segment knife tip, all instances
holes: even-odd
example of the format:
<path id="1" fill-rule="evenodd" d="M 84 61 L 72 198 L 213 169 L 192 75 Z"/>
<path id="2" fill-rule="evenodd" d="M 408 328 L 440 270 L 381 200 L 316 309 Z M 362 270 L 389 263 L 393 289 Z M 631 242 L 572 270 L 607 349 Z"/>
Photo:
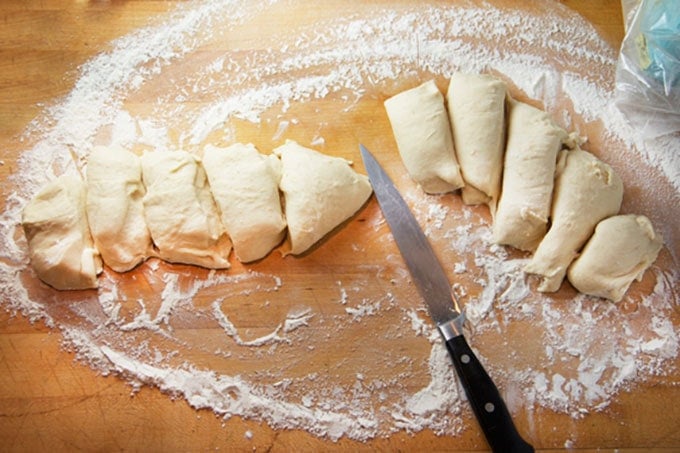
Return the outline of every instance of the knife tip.
<path id="1" fill-rule="evenodd" d="M 359 145 L 360 151 L 365 161 L 367 157 L 372 156 L 370 152 L 364 145 L 360 143 Z"/>

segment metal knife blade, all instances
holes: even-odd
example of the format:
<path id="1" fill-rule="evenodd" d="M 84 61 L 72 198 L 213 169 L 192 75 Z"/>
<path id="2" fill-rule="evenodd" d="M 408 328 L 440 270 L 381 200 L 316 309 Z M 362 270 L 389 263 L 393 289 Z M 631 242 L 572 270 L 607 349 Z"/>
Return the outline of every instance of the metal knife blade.
<path id="1" fill-rule="evenodd" d="M 478 420 L 488 442 L 494 452 L 534 452 L 533 447 L 521 438 L 515 427 L 508 410 L 495 385 L 469 346 L 463 334 L 464 317 L 445 273 L 430 244 L 408 206 L 391 180 L 374 157 L 364 146 L 360 145 L 361 154 L 376 197 L 394 238 L 416 286 L 427 305 L 429 312 L 443 337 L 457 373 L 467 395 L 475 415 Z"/>
<path id="2" fill-rule="evenodd" d="M 457 301 L 447 277 L 438 260 L 427 238 L 405 202 L 389 178 L 372 155 L 364 146 L 360 145 L 362 155 L 372 186 L 393 236 L 418 290 L 426 302 L 432 319 L 438 324 L 448 323 L 462 316 Z"/>

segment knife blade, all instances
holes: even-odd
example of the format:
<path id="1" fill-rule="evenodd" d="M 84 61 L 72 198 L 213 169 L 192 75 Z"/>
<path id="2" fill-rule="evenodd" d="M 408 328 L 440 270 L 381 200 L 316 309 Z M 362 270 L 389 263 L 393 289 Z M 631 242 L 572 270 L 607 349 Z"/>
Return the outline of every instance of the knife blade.
<path id="1" fill-rule="evenodd" d="M 468 344 L 463 334 L 464 317 L 446 274 L 428 240 L 408 206 L 391 180 L 374 157 L 361 143 L 360 150 L 371 183 L 381 209 L 403 258 L 411 274 L 415 285 L 426 304 L 429 312 L 443 338 L 465 392 L 487 441 L 494 452 L 533 452 L 534 448 L 521 437 L 514 424 L 511 416 L 496 386 Z"/>

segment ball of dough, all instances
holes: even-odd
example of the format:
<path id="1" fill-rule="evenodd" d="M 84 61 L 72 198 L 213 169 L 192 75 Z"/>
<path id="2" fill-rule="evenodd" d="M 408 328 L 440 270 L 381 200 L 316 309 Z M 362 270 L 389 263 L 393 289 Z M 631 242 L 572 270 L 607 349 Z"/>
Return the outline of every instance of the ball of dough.
<path id="1" fill-rule="evenodd" d="M 231 267 L 227 259 L 231 249 L 231 243 L 220 220 L 215 203 L 210 192 L 205 172 L 198 159 L 193 155 L 184 151 L 157 151 L 144 154 L 141 158 L 143 179 L 147 192 L 143 199 L 146 220 L 154 243 L 158 248 L 160 257 L 168 262 L 189 264 L 218 269 Z"/>
<path id="2" fill-rule="evenodd" d="M 570 282 L 578 291 L 586 294 L 605 298 L 619 302 L 634 280 L 641 280 L 645 271 L 656 259 L 663 244 L 662 238 L 657 234 L 648 218 L 640 215 L 618 215 L 601 221 L 580 255 L 570 267 L 567 274 Z"/>
<path id="3" fill-rule="evenodd" d="M 73 290 L 97 288 L 97 275 L 102 271 L 101 259 L 95 247 L 89 231 L 85 208 L 86 189 L 84 183 L 79 177 L 71 175 L 63 175 L 45 186 L 23 209 L 22 224 L 28 243 L 31 264 L 37 275 L 42 281 L 58 290 Z"/>
<path id="4" fill-rule="evenodd" d="M 205 148 L 203 158 L 204 167 L 210 184 L 210 188 L 219 210 L 221 220 L 231 238 L 236 256 L 243 262 L 249 262 L 262 258 L 284 239 L 286 223 L 282 211 L 278 185 L 281 177 L 281 163 L 275 155 L 264 156 L 251 144 L 235 144 L 226 148 L 220 148 L 210 145 Z"/>
<path id="5" fill-rule="evenodd" d="M 568 134 L 554 123 L 546 112 L 519 101 L 509 100 L 508 137 L 504 159 L 502 190 L 493 225 L 493 238 L 496 243 L 509 245 L 522 250 L 534 251 L 546 233 L 551 204 L 557 156 L 563 144 L 568 138 Z"/>
<path id="6" fill-rule="evenodd" d="M 489 75 L 454 73 L 451 78 L 446 97 L 455 151 L 465 184 L 461 192 L 463 200 L 466 204 L 488 204 L 492 214 L 495 214 L 496 204 L 500 193 L 505 145 L 505 101 L 507 93 L 506 85 L 501 80 Z"/>
<path id="7" fill-rule="evenodd" d="M 304 252 L 337 226 L 357 212 L 370 196 L 372 189 L 367 177 L 357 173 L 350 167 L 349 162 L 343 159 L 324 155 L 314 150 L 303 147 L 290 140 L 273 151 L 281 158 L 282 172 L 280 187 L 284 194 L 285 215 L 288 223 L 288 238 L 284 248 L 284 254 L 300 254 Z"/>
<path id="8" fill-rule="evenodd" d="M 570 264 L 584 244 L 592 234 L 598 222 L 619 212 L 623 196 L 623 185 L 621 180 L 609 166 L 590 153 L 577 148 L 573 151 L 563 151 L 557 170 L 551 217 L 552 224 L 547 234 L 542 240 L 530 262 L 526 266 L 525 271 L 542 277 L 538 291 L 553 292 L 558 290 Z"/>
<path id="9" fill-rule="evenodd" d="M 452 191 L 464 186 L 454 148 L 451 130 L 443 96 L 432 80 L 417 87 L 400 93 L 388 99 L 384 103 L 397 144 L 400 155 L 409 174 L 427 193 L 443 193 Z"/>
<path id="10" fill-rule="evenodd" d="M 120 147 L 106 147 L 98 146 L 93 149 L 88 158 L 86 179 L 87 189 L 87 215 L 90 228 L 95 244 L 106 264 L 117 272 L 124 272 L 133 268 L 153 253 L 151 237 L 144 217 L 143 198 L 145 191 L 142 181 L 142 170 L 140 160 L 138 156 Z"/>

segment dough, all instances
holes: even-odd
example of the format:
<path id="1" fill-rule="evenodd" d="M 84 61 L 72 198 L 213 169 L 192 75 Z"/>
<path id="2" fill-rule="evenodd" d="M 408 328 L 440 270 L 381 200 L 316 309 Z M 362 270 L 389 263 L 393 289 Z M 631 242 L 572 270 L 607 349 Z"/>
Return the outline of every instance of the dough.
<path id="1" fill-rule="evenodd" d="M 478 75 L 455 73 L 451 78 L 447 94 L 448 113 L 452 130 L 454 146 L 465 184 L 461 193 L 465 204 L 489 204 L 491 214 L 495 213 L 497 200 L 500 194 L 503 163 L 503 155 L 505 148 L 505 102 L 507 90 L 505 83 L 490 75 Z"/>
<path id="2" fill-rule="evenodd" d="M 30 261 L 37 275 L 42 281 L 59 290 L 72 290 L 97 288 L 97 275 L 102 271 L 102 262 L 91 237 L 86 216 L 86 188 L 84 182 L 77 176 L 63 175 L 45 186 L 23 209 L 22 226 L 28 242 Z"/>
<path id="3" fill-rule="evenodd" d="M 401 157 L 410 176 L 428 193 L 444 193 L 461 188 L 464 184 L 456 157 L 450 127 L 443 97 L 433 80 L 417 87 L 400 93 L 386 100 L 384 104 L 389 118 Z"/>
<path id="4" fill-rule="evenodd" d="M 143 199 L 146 219 L 153 241 L 158 248 L 160 257 L 168 262 L 190 264 L 217 269 L 229 267 L 228 256 L 231 249 L 231 243 L 220 220 L 215 203 L 211 195 L 204 169 L 196 157 L 186 151 L 157 151 L 144 154 L 141 158 L 143 179 L 147 192 Z"/>
<path id="5" fill-rule="evenodd" d="M 557 155 L 564 141 L 568 139 L 567 133 L 552 121 L 547 113 L 524 103 L 509 99 L 508 128 L 508 137 L 504 160 L 502 191 L 493 223 L 493 239 L 496 243 L 510 245 L 518 249 L 533 251 L 546 233 L 554 182 L 554 177 Z"/>
<path id="6" fill-rule="evenodd" d="M 280 187 L 284 194 L 285 213 L 288 224 L 288 236 L 283 254 L 301 254 L 341 223 L 353 215 L 366 201 L 373 191 L 367 177 L 357 173 L 350 167 L 349 162 L 343 159 L 324 155 L 313 150 L 303 147 L 292 141 L 288 141 L 273 152 L 280 157 L 282 165 L 282 175 Z"/>
<path id="7" fill-rule="evenodd" d="M 540 275 L 542 279 L 538 291 L 553 292 L 559 289 L 569 266 L 592 233 L 598 222 L 619 212 L 623 195 L 622 181 L 609 166 L 590 153 L 577 148 L 573 151 L 563 151 L 557 170 L 551 215 L 552 223 L 550 229 L 539 245 L 533 257 L 525 268 L 526 272 Z"/>
<path id="8" fill-rule="evenodd" d="M 281 163 L 275 155 L 266 156 L 259 153 L 253 145 L 235 144 L 226 148 L 220 148 L 209 145 L 204 150 L 203 163 L 210 184 L 210 188 L 220 212 L 221 219 L 233 243 L 235 253 L 240 261 L 249 262 L 262 258 L 284 239 L 286 223 L 282 211 L 278 187 L 281 175 Z"/>
<path id="9" fill-rule="evenodd" d="M 138 156 L 120 147 L 95 147 L 88 157 L 86 181 L 87 185 L 87 217 L 94 242 L 105 263 L 115 271 L 122 272 L 130 270 L 152 254 L 152 241 L 145 219 L 142 199 L 145 193 L 142 178 L 141 162 Z"/>
<path id="10" fill-rule="evenodd" d="M 648 218 L 640 215 L 618 215 L 601 221 L 580 255 L 568 269 L 568 280 L 580 292 L 617 301 L 621 300 L 633 280 L 641 280 L 645 271 L 655 260 L 662 246 L 662 239 L 655 232 Z"/>

